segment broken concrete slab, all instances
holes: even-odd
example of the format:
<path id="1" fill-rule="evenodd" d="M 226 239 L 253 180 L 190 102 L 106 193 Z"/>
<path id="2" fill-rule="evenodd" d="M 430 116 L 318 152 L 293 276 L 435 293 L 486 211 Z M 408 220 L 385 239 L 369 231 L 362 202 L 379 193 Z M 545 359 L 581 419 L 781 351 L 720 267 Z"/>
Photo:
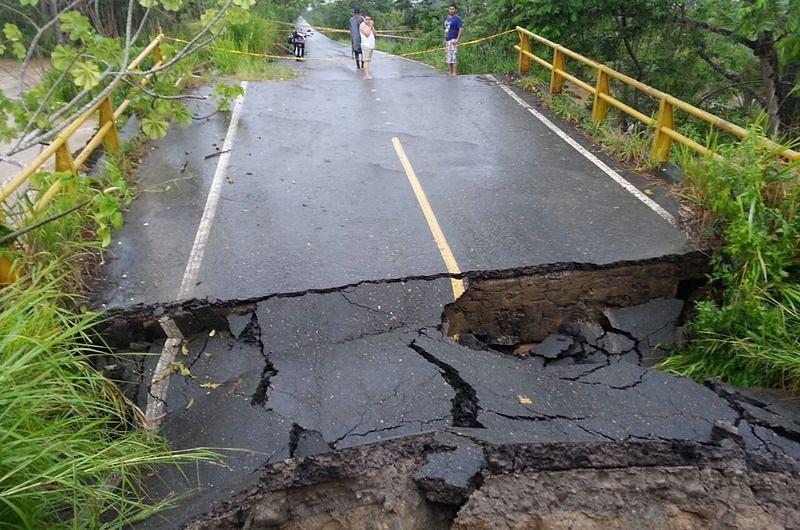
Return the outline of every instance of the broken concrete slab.
<path id="1" fill-rule="evenodd" d="M 429 281 L 415 281 L 378 284 L 363 284 L 331 292 L 297 297 L 275 297 L 258 303 L 255 314 L 261 330 L 266 350 L 275 352 L 286 351 L 334 343 L 344 343 L 364 336 L 382 334 L 395 330 L 410 330 L 441 323 L 441 314 L 446 303 L 452 299 L 452 287 L 448 277 Z"/>
<path id="2" fill-rule="evenodd" d="M 437 368 L 408 348 L 406 336 L 400 331 L 377 336 L 366 337 L 344 343 L 270 354 L 270 359 L 277 373 L 271 380 L 271 387 L 263 406 L 271 413 L 288 418 L 302 427 L 320 432 L 326 442 L 338 448 L 367 443 L 390 437 L 433 430 L 449 425 L 453 390 L 442 378 Z"/>
<path id="3" fill-rule="evenodd" d="M 674 337 L 674 331 L 678 323 L 684 304 L 683 300 L 658 298 L 636 306 L 604 309 L 603 314 L 613 328 L 621 331 L 641 342 L 653 347 L 660 343 L 672 344 Z"/>
<path id="4" fill-rule="evenodd" d="M 456 444 L 456 449 L 452 451 L 432 453 L 428 455 L 424 466 L 414 475 L 414 479 L 423 491 L 428 499 L 434 502 L 458 506 L 464 503 L 478 485 L 478 476 L 485 463 L 483 448 L 465 439 L 461 439 Z"/>
<path id="5" fill-rule="evenodd" d="M 544 339 L 544 340 L 533 348 L 532 354 L 547 359 L 556 359 L 561 355 L 572 347 L 575 341 L 569 336 L 561 334 L 553 334 Z"/>
<path id="6" fill-rule="evenodd" d="M 597 342 L 597 347 L 611 355 L 618 355 L 627 353 L 632 351 L 636 348 L 636 344 L 633 340 L 626 336 L 618 333 L 610 332 L 606 332 Z"/>

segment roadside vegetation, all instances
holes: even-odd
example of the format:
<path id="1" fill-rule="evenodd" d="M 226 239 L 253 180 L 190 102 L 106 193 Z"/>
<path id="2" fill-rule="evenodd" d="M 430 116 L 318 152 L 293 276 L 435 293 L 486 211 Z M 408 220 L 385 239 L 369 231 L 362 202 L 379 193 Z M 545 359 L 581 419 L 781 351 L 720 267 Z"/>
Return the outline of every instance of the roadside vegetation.
<path id="1" fill-rule="evenodd" d="M 737 385 L 785 388 L 800 393 L 800 219 L 798 215 L 798 165 L 779 160 L 774 150 L 759 147 L 756 137 L 767 134 L 787 147 L 797 148 L 800 137 L 800 3 L 781 0 L 684 2 L 590 0 L 483 0 L 457 3 L 466 28 L 463 41 L 491 35 L 519 25 L 728 120 L 751 128 L 752 134 L 744 142 L 713 131 L 707 124 L 683 117 L 677 124 L 681 133 L 719 152 L 723 159 L 699 156 L 676 145 L 670 159 L 685 173 L 686 183 L 675 191 L 680 198 L 692 233 L 712 254 L 712 269 L 704 300 L 698 302 L 688 327 L 692 341 L 663 362 L 660 368 L 697 379 L 716 377 Z M 568 84 L 563 94 L 552 96 L 548 93 L 549 72 L 533 63 L 531 75 L 517 81 L 519 86 L 535 93 L 557 114 L 582 128 L 608 152 L 645 173 L 659 167 L 651 157 L 652 130 L 613 108 L 602 125 L 591 122 L 591 98 Z M 375 0 L 361 3 L 362 9 L 370 10 L 377 28 L 413 37 L 410 41 L 379 40 L 381 49 L 399 54 L 442 47 L 442 28 L 448 1 Z M 500 73 L 517 71 L 514 33 L 459 50 L 460 73 Z M 346 27 L 352 8 L 350 1 L 338 0 L 316 6 L 309 19 L 324 26 Z M 657 102 L 634 90 L 622 88 L 614 92 L 615 97 L 649 115 L 657 111 Z M 411 57 L 444 69 L 443 54 L 439 50 Z M 595 76 L 571 61 L 566 68 L 591 83 Z M 548 61 L 551 55 L 544 47 L 533 49 Z"/>
<path id="2" fill-rule="evenodd" d="M 137 194 L 129 177 L 145 141 L 166 135 L 172 126 L 188 124 L 194 119 L 184 103 L 194 84 L 216 83 L 213 97 L 219 110 L 225 110 L 239 93 L 234 80 L 289 77 L 290 73 L 280 62 L 212 50 L 205 45 L 277 55 L 288 31 L 275 21 L 292 19 L 300 7 L 292 2 L 237 0 L 204 1 L 152 0 L 95 2 L 87 0 L 20 0 L 0 5 L 1 53 L 25 63 L 36 58 L 48 59 L 50 66 L 41 79 L 23 78 L 21 99 L 0 93 L 0 140 L 6 143 L 2 158 L 13 163 L 15 155 L 30 146 L 50 141 L 87 106 L 112 92 L 115 107 L 128 97 L 142 126 L 139 134 L 115 155 L 107 155 L 96 169 L 78 168 L 78 175 L 62 172 L 42 172 L 30 178 L 28 189 L 0 205 L 0 265 L 12 267 L 18 278 L 13 284 L 0 286 L 0 528 L 122 528 L 161 509 L 168 500 L 155 503 L 149 499 L 141 481 L 157 466 L 216 460 L 216 455 L 208 450 L 172 451 L 158 435 L 144 430 L 142 413 L 98 366 L 111 367 L 113 363 L 96 361 L 112 354 L 93 330 L 104 316 L 86 308 L 86 294 L 114 230 L 123 224 L 122 210 Z M 204 45 L 185 47 L 180 43 L 166 40 L 160 48 L 168 63 L 145 89 L 137 85 L 141 75 L 121 76 L 126 66 L 162 29 L 167 35 Z M 49 189 L 54 182 L 61 182 L 60 189 L 42 209 L 33 207 L 37 193 Z M 154 67 L 150 57 L 140 67 L 145 73 Z M 185 55 L 179 63 L 170 60 Z"/>

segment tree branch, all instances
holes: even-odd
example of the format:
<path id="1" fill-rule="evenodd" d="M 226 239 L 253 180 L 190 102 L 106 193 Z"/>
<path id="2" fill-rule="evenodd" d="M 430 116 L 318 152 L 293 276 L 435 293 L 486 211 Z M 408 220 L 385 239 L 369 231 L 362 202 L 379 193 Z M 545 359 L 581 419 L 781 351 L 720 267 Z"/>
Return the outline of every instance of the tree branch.
<path id="1" fill-rule="evenodd" d="M 713 70 L 736 85 L 743 86 L 755 83 L 756 82 L 747 80 L 739 74 L 728 70 L 722 65 L 718 63 L 712 58 L 706 54 L 703 50 L 699 50 L 698 53 L 699 57 L 705 61 Z M 761 106 L 766 108 L 767 103 L 763 96 L 748 88 L 744 88 Z"/>
<path id="2" fill-rule="evenodd" d="M 123 82 L 135 89 L 141 91 L 147 95 L 157 99 L 170 100 L 197 99 L 195 100 L 208 100 L 207 96 L 187 94 L 169 95 L 162 95 L 150 90 L 143 86 L 134 83 L 128 79 L 123 78 Z"/>
<path id="3" fill-rule="evenodd" d="M 675 19 L 679 24 L 696 29 L 700 29 L 723 36 L 730 38 L 736 42 L 745 46 L 751 49 L 755 49 L 758 45 L 757 41 L 751 40 L 736 34 L 734 31 L 701 21 L 697 21 L 686 17 L 679 17 Z"/>
<path id="4" fill-rule="evenodd" d="M 46 31 L 59 20 L 61 15 L 62 15 L 84 0 L 73 0 L 52 19 L 38 29 L 36 34 L 28 45 L 28 50 L 20 70 L 20 94 L 24 93 L 24 84 L 27 68 L 37 47 L 38 42 Z M 24 98 L 20 100 L 26 111 L 28 110 L 25 103 Z"/>

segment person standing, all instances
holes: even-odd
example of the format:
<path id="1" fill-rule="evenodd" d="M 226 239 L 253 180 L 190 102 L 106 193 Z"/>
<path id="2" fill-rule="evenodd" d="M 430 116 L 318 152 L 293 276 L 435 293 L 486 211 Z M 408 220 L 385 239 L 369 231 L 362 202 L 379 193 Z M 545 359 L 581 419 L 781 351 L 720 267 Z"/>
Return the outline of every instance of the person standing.
<path id="1" fill-rule="evenodd" d="M 461 37 L 464 31 L 462 19 L 457 13 L 457 8 L 455 4 L 450 4 L 448 10 L 449 13 L 444 25 L 445 31 L 446 62 L 449 67 L 448 76 L 457 76 L 457 71 L 456 67 L 457 63 L 457 52 Z"/>
<path id="2" fill-rule="evenodd" d="M 364 74 L 363 78 L 368 80 L 372 79 L 370 70 L 373 54 L 376 44 L 376 38 L 373 20 L 372 19 L 368 12 L 364 17 L 364 21 L 360 24 L 361 42 L 361 46 L 363 53 L 363 62 Z"/>
<path id="3" fill-rule="evenodd" d="M 357 71 L 358 70 L 362 69 L 362 54 L 361 39 L 360 26 L 364 19 L 363 18 L 360 13 L 360 7 L 356 6 L 354 8 L 354 14 L 349 21 L 351 38 L 352 51 L 356 64 Z"/>

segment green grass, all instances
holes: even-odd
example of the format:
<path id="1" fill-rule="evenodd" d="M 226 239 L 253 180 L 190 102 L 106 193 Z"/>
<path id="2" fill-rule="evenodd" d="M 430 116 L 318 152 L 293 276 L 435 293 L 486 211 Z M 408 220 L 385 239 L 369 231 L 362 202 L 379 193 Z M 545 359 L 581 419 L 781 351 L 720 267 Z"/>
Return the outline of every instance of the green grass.
<path id="1" fill-rule="evenodd" d="M 136 408 L 126 401 L 115 385 L 92 367 L 92 357 L 108 353 L 106 348 L 91 345 L 92 329 L 100 317 L 92 313 L 76 313 L 64 307 L 76 301 L 65 299 L 59 279 L 49 279 L 51 270 L 42 270 L 37 277 L 27 277 L 0 293 L 0 438 L 0 528 L 118 528 L 153 511 L 142 499 L 139 479 L 152 465 L 207 458 L 211 455 L 200 453 L 173 453 L 160 440 L 150 438 L 139 429 L 135 419 Z"/>
<path id="2" fill-rule="evenodd" d="M 786 388 L 795 392 L 800 391 L 800 217 L 798 213 L 800 194 L 796 172 L 798 165 L 788 166 L 777 160 L 773 151 L 759 147 L 755 139 L 758 131 L 755 127 L 751 136 L 737 145 L 720 145 L 716 147 L 725 159 L 683 156 L 682 164 L 687 175 L 687 184 L 683 192 L 684 199 L 707 211 L 714 220 L 721 247 L 713 256 L 710 280 L 710 297 L 696 305 L 696 313 L 689 324 L 692 341 L 686 348 L 667 358 L 659 367 L 682 375 L 695 378 L 716 377 L 736 385 Z"/>
<path id="3" fill-rule="evenodd" d="M 104 227 L 117 226 L 119 207 L 131 199 L 124 174 L 136 144 L 123 149 L 123 158 L 111 159 L 99 177 L 66 177 L 64 188 L 46 209 L 27 220 L 30 204 L 24 199 L 6 211 L 23 227 L 88 201 L 81 209 L 30 232 L 0 251 L 13 259 L 21 277 L 15 284 L 0 289 L 0 528 L 120 528 L 161 508 L 163 504 L 147 505 L 139 479 L 155 465 L 212 459 L 207 451 L 173 452 L 158 437 L 145 434 L 138 423 L 142 413 L 122 395 L 117 386 L 92 366 L 95 356 L 113 354 L 91 331 L 103 315 L 84 310 L 80 293 L 85 290 L 87 276 L 99 258 Z M 34 177 L 32 186 L 44 189 L 55 179 L 65 177 L 56 173 Z"/>

